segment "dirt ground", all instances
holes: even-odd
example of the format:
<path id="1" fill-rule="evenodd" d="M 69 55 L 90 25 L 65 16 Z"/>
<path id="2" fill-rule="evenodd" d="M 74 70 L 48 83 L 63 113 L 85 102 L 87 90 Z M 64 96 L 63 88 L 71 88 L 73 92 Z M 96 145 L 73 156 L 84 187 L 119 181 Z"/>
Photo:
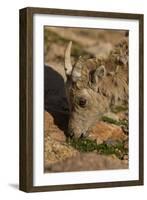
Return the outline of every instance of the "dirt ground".
<path id="1" fill-rule="evenodd" d="M 125 35 L 126 31 L 120 31 L 92 29 L 59 28 L 51 27 L 45 27 L 44 32 L 44 60 L 45 64 L 44 73 L 44 89 L 45 87 L 44 96 L 44 124 L 45 128 L 44 137 L 44 168 L 45 172 L 53 172 L 90 170 L 113 169 L 123 169 L 128 168 L 128 132 L 121 126 L 115 123 L 109 123 L 105 121 L 102 121 L 96 124 L 93 128 L 88 138 L 88 139 L 96 142 L 97 144 L 110 143 L 118 141 L 124 144 L 125 152 L 121 157 L 121 158 L 112 153 L 108 155 L 101 154 L 95 151 L 89 152 L 83 152 L 68 143 L 65 134 L 67 127 L 69 115 L 68 105 L 65 93 L 64 84 L 65 78 L 66 80 L 64 69 L 64 52 L 67 45 L 70 40 L 73 40 L 72 57 L 73 64 L 79 56 L 94 57 L 106 57 L 112 49 Z M 127 119 L 126 110 L 115 113 L 116 121 Z M 113 117 L 113 113 L 109 113 L 109 118 Z"/>

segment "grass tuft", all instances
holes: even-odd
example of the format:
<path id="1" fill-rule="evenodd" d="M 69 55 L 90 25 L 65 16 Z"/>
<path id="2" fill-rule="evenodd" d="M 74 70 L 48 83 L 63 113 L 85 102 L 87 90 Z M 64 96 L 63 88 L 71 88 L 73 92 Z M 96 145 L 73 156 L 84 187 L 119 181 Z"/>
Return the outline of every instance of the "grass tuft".
<path id="1" fill-rule="evenodd" d="M 117 113 L 121 112 L 126 111 L 128 110 L 128 106 L 124 106 L 120 105 L 121 106 L 116 106 L 111 108 L 111 110 L 113 113 Z"/>
<path id="2" fill-rule="evenodd" d="M 128 121 L 126 120 L 120 120 L 118 121 L 113 119 L 106 116 L 104 116 L 100 119 L 105 122 L 106 122 L 120 126 L 128 126 Z"/>
<path id="3" fill-rule="evenodd" d="M 108 143 L 97 144 L 96 141 L 93 141 L 89 139 L 84 138 L 82 139 L 71 139 L 68 141 L 70 145 L 76 149 L 81 152 L 96 152 L 100 154 L 109 155 L 114 155 L 118 157 L 119 159 L 123 159 L 124 155 L 126 155 L 128 151 L 128 149 L 125 149 L 124 144 L 123 142 L 119 142 L 119 141 L 114 144 L 106 144 Z"/>

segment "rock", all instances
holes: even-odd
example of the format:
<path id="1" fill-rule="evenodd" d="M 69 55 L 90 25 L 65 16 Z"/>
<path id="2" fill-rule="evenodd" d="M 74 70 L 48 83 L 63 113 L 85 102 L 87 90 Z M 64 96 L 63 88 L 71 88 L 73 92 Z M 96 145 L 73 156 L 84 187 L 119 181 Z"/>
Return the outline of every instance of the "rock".
<path id="1" fill-rule="evenodd" d="M 44 130 L 46 131 L 50 129 L 50 125 L 54 123 L 54 119 L 53 119 L 52 115 L 51 115 L 47 112 L 45 110 L 44 115 Z"/>
<path id="2" fill-rule="evenodd" d="M 66 143 L 65 142 L 57 141 L 51 137 L 50 136 L 46 136 L 48 137 L 45 137 L 44 154 L 44 160 L 45 170 L 47 169 L 47 165 L 48 166 L 55 163 L 60 161 L 64 161 L 65 159 L 76 155 L 77 151 Z"/>
<path id="3" fill-rule="evenodd" d="M 127 139 L 124 144 L 124 148 L 128 150 L 129 146 L 128 141 Z"/>
<path id="4" fill-rule="evenodd" d="M 128 112 L 120 112 L 118 113 L 117 114 L 117 115 L 120 121 L 121 120 L 128 120 Z"/>
<path id="5" fill-rule="evenodd" d="M 130 161 L 126 160 L 121 161 L 126 165 L 130 164 L 129 163 L 129 162 Z"/>
<path id="6" fill-rule="evenodd" d="M 54 119 L 50 113 L 46 112 L 43 114 L 45 115 L 44 120 L 45 118 L 44 127 L 45 131 L 44 140 L 44 166 L 46 171 L 47 166 L 48 166 L 57 162 L 65 160 L 66 158 L 74 156 L 77 152 L 77 151 L 66 143 L 66 137 L 64 133 L 61 129 L 60 130 L 56 124 L 55 126 Z"/>
<path id="7" fill-rule="evenodd" d="M 123 159 L 126 160 L 128 160 L 128 155 L 124 155 Z"/>
<path id="8" fill-rule="evenodd" d="M 57 125 L 55 125 L 53 116 L 47 112 L 45 110 L 44 116 L 45 122 L 44 120 L 44 125 L 45 137 L 48 136 L 49 136 L 53 139 L 57 141 L 61 141 L 62 142 L 66 140 L 66 137 L 64 133 L 61 129 L 59 129 Z"/>
<path id="9" fill-rule="evenodd" d="M 92 152 L 94 153 L 79 153 L 74 156 L 63 161 L 57 163 L 53 165 L 48 166 L 47 172 L 60 172 L 79 171 L 84 171 L 99 170 L 118 169 L 126 169 L 128 168 L 128 164 L 117 158 L 114 155 L 112 156 L 99 155 L 99 154 Z"/>
<path id="10" fill-rule="evenodd" d="M 117 126 L 113 124 L 109 124 L 104 122 L 98 122 L 93 128 L 90 132 L 88 138 L 94 140 L 96 140 L 98 144 L 102 143 L 108 140 L 117 141 L 123 141 L 127 139 L 127 137 L 122 130 L 121 127 Z"/>

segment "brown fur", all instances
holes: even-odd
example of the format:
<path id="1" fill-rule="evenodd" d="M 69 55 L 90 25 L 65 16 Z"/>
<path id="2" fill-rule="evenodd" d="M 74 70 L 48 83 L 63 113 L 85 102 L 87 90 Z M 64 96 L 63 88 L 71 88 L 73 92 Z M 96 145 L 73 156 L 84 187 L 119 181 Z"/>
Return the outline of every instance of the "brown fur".
<path id="1" fill-rule="evenodd" d="M 74 73 L 76 74 L 76 69 L 81 65 L 80 72 L 81 76 L 73 80 L 72 73 L 68 78 L 66 85 L 67 94 L 69 102 L 70 108 L 69 132 L 70 135 L 74 135 L 75 137 L 79 137 L 82 135 L 87 135 L 88 131 L 95 122 L 100 119 L 100 118 L 104 113 L 108 112 L 111 106 L 118 105 L 126 104 L 128 101 L 128 43 L 127 38 L 118 44 L 110 53 L 106 59 L 100 58 L 99 59 L 95 58 L 86 60 L 82 58 L 80 58 L 73 68 Z M 80 99 L 86 100 L 86 105 L 81 107 L 79 104 Z"/>

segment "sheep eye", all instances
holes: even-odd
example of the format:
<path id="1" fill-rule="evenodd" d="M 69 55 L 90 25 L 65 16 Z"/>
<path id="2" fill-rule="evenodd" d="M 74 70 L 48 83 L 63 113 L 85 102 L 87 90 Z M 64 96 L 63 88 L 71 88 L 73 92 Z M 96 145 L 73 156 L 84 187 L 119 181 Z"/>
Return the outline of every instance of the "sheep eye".
<path id="1" fill-rule="evenodd" d="M 81 107 L 85 107 L 87 101 L 85 100 L 87 99 L 81 98 L 79 100 L 79 104 Z"/>

